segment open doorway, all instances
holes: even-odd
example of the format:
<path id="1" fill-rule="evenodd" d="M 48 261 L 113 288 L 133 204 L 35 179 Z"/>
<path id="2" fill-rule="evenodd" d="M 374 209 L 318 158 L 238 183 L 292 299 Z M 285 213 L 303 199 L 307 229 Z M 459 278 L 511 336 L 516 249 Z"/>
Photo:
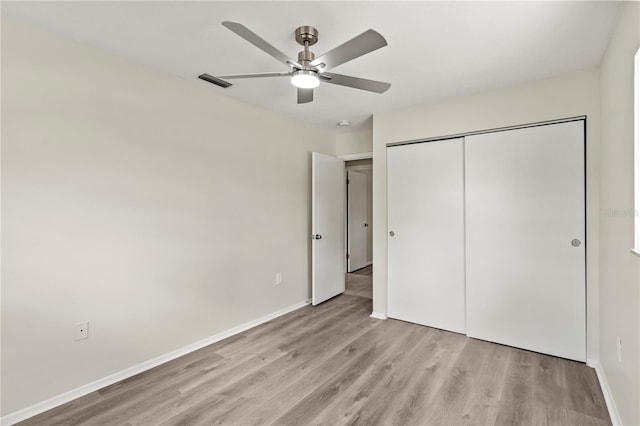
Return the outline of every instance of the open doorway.
<path id="1" fill-rule="evenodd" d="M 373 226 L 372 219 L 372 158 L 344 162 L 347 173 L 347 200 L 346 225 L 346 256 L 347 260 L 346 293 L 368 298 L 372 298 L 372 280 L 373 270 L 372 259 L 373 255 L 372 244 Z"/>

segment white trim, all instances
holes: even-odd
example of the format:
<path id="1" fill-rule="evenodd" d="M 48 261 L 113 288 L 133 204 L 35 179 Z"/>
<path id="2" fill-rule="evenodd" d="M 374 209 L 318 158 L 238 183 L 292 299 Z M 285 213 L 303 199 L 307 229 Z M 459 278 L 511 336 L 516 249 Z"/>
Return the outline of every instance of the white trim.
<path id="1" fill-rule="evenodd" d="M 473 135 L 485 134 L 490 133 L 506 131 L 552 124 L 556 124 L 574 121 L 586 120 L 586 115 L 573 117 L 561 119 L 544 121 L 504 127 L 487 129 L 462 133 L 443 136 L 438 136 L 425 139 L 419 139 L 404 141 L 387 143 L 386 147 L 405 145 L 418 143 L 431 142 L 450 139 L 456 139 Z"/>
<path id="2" fill-rule="evenodd" d="M 631 249 L 630 251 L 636 255 L 640 256 L 640 248 L 638 249 Z"/>
<path id="3" fill-rule="evenodd" d="M 388 317 L 384 314 L 376 312 L 372 312 L 370 316 L 372 318 L 382 320 L 386 320 L 387 318 Z"/>
<path id="4" fill-rule="evenodd" d="M 636 255 L 640 250 L 640 214 L 638 214 L 640 209 L 640 47 L 634 56 L 634 130 L 634 212 L 634 247 Z"/>
<path id="5" fill-rule="evenodd" d="M 613 426 L 622 426 L 622 422 L 606 378 L 606 376 L 599 361 L 591 359 L 587 359 L 587 366 L 594 368 L 600 384 L 605 401 L 609 414 L 611 421 Z"/>
<path id="6" fill-rule="evenodd" d="M 138 364 L 69 391 L 4 416 L 0 418 L 0 425 L 11 425 L 27 419 L 110 385 L 150 369 L 224 339 L 262 324 L 283 315 L 308 305 L 311 300 L 306 300 L 271 313 L 188 345 L 176 350 Z"/>
<path id="7" fill-rule="evenodd" d="M 345 162 L 346 167 L 347 171 L 365 171 L 372 170 L 372 164 L 358 165 L 349 165 Z"/>
<path id="8" fill-rule="evenodd" d="M 363 153 L 345 154 L 337 157 L 347 161 L 359 160 L 364 159 L 369 159 L 373 158 L 373 152 L 365 152 L 367 153 Z"/>

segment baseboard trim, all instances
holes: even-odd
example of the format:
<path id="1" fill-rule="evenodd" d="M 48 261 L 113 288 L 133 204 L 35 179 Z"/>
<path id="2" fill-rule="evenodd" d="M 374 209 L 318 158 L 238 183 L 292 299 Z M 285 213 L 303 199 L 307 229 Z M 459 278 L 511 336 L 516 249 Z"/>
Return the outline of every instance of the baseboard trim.
<path id="1" fill-rule="evenodd" d="M 384 314 L 383 314 L 376 312 L 372 312 L 370 316 L 372 318 L 378 319 L 381 320 L 386 320 L 387 318 L 388 317 Z"/>
<path id="2" fill-rule="evenodd" d="M 310 300 L 295 304 L 219 333 L 168 353 L 143 362 L 87 384 L 48 399 L 4 416 L 0 418 L 0 425 L 12 425 L 32 417 L 110 385 L 192 352 L 214 343 L 262 324 L 283 315 L 308 305 Z"/>
<path id="3" fill-rule="evenodd" d="M 607 408 L 611 419 L 612 425 L 617 426 L 622 426 L 622 422 L 610 389 L 608 383 L 606 376 L 602 367 L 599 361 L 591 359 L 587 359 L 587 366 L 594 368 L 600 384 Z"/>

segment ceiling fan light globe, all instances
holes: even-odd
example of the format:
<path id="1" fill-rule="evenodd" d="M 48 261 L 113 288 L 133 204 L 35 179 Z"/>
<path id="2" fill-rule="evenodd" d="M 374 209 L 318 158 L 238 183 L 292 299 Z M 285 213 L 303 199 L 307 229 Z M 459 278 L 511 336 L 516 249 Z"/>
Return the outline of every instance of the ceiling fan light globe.
<path id="1" fill-rule="evenodd" d="M 291 84 L 296 87 L 306 89 L 310 89 L 318 87 L 320 82 L 316 72 L 308 70 L 299 70 L 294 72 L 291 78 Z"/>

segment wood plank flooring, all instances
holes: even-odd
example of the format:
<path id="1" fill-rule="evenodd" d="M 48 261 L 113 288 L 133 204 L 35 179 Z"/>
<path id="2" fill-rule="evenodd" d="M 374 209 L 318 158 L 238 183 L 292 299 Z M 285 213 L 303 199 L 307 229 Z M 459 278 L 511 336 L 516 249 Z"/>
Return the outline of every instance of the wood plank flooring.
<path id="1" fill-rule="evenodd" d="M 346 290 L 344 294 L 358 296 L 370 299 L 372 299 L 372 275 L 363 275 L 359 274 L 355 273 L 346 273 Z M 362 269 L 370 268 L 372 267 L 370 266 Z"/>
<path id="2" fill-rule="evenodd" d="M 347 274 L 347 276 L 352 275 L 361 275 L 365 276 L 372 277 L 373 273 L 373 265 L 368 265 L 349 274 Z"/>
<path id="3" fill-rule="evenodd" d="M 348 274 L 346 293 L 316 307 L 308 306 L 257 327 L 115 384 L 25 421 L 23 425 L 210 425 L 217 424 L 240 425 L 269 424 L 290 425 L 610 425 L 605 404 L 594 371 L 584 364 L 468 338 L 462 335 L 394 320 L 379 321 L 371 318 L 371 278 Z"/>

